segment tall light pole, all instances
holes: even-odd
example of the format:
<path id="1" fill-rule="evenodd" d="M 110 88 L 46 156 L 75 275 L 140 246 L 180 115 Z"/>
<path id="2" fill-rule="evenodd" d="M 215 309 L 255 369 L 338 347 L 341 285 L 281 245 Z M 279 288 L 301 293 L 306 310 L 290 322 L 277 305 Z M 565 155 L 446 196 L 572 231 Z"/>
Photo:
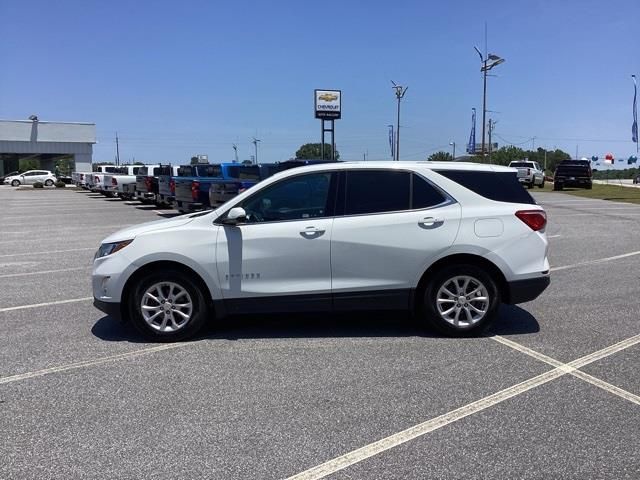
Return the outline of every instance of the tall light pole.
<path id="1" fill-rule="evenodd" d="M 453 147 L 453 161 L 455 161 L 455 157 L 456 143 L 454 142 L 450 142 L 449 145 Z"/>
<path id="2" fill-rule="evenodd" d="M 397 84 L 393 81 L 391 81 L 392 85 L 395 90 L 395 94 L 397 98 L 397 113 L 396 136 L 395 161 L 399 161 L 400 141 L 400 106 L 401 100 L 404 96 L 408 88 Z"/>
<path id="3" fill-rule="evenodd" d="M 238 163 L 238 158 L 237 145 L 235 144 L 233 144 L 232 147 L 234 151 L 234 158 L 235 163 Z"/>
<path id="4" fill-rule="evenodd" d="M 485 58 L 479 49 L 475 45 L 474 48 L 480 57 L 482 65 L 480 70 L 483 74 L 483 105 L 482 128 L 482 152 L 483 158 L 485 153 L 485 139 L 486 117 L 486 102 L 487 80 L 487 72 L 497 65 L 505 62 L 506 60 L 494 54 L 488 54 L 487 58 Z"/>
<path id="5" fill-rule="evenodd" d="M 258 142 L 262 141 L 253 137 L 253 139 L 252 143 L 254 144 L 255 152 L 255 163 L 258 164 L 259 164 L 258 157 Z"/>

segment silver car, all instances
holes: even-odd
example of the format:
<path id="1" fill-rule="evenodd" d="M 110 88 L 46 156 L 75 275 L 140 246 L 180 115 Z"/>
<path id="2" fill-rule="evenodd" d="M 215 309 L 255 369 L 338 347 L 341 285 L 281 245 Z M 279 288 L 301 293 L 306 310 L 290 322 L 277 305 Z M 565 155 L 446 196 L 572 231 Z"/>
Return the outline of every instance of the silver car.
<path id="1" fill-rule="evenodd" d="M 4 178 L 4 184 L 8 184 L 15 187 L 22 185 L 29 185 L 40 182 L 47 186 L 51 186 L 55 183 L 57 179 L 50 171 L 38 170 L 31 170 L 17 175 L 11 176 Z"/>

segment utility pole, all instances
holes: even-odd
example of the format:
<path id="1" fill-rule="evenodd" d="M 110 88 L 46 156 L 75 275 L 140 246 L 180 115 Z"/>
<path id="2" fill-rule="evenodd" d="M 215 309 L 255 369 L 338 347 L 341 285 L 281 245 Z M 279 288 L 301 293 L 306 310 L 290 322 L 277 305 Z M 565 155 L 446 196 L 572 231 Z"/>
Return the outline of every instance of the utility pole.
<path id="1" fill-rule="evenodd" d="M 395 94 L 397 98 L 397 113 L 396 136 L 395 161 L 399 161 L 400 155 L 399 156 L 400 146 L 400 106 L 401 100 L 404 96 L 408 88 L 397 84 L 393 81 L 391 81 L 392 85 L 395 90 Z"/>
<path id="2" fill-rule="evenodd" d="M 117 131 L 116 134 L 116 165 L 118 166 L 120 165 L 119 148 L 119 141 Z"/>
<path id="3" fill-rule="evenodd" d="M 262 141 L 253 137 L 253 139 L 252 143 L 254 144 L 255 152 L 255 163 L 258 164 L 259 164 L 258 157 L 258 142 Z"/>
<path id="4" fill-rule="evenodd" d="M 234 151 L 235 164 L 236 163 L 238 163 L 238 158 L 237 145 L 235 144 L 233 144 L 232 147 Z"/>
<path id="5" fill-rule="evenodd" d="M 489 148 L 488 146 L 488 159 L 490 164 L 492 163 L 491 159 L 492 147 L 492 132 L 495 125 L 495 122 L 492 121 L 492 119 L 489 119 L 488 124 Z"/>
<path id="6" fill-rule="evenodd" d="M 456 143 L 454 142 L 450 142 L 449 145 L 453 147 L 453 161 L 455 161 L 456 155 Z"/>

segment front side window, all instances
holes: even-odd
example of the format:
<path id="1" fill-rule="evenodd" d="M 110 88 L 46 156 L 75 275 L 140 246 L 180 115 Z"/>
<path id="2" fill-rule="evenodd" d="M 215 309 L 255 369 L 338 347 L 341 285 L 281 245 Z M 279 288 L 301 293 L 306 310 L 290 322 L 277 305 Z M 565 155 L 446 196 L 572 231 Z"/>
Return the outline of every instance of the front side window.
<path id="1" fill-rule="evenodd" d="M 332 173 L 314 173 L 288 178 L 268 187 L 249 198 L 239 206 L 245 209 L 248 223 L 253 223 L 292 220 L 331 216 L 333 197 L 330 192 Z"/>

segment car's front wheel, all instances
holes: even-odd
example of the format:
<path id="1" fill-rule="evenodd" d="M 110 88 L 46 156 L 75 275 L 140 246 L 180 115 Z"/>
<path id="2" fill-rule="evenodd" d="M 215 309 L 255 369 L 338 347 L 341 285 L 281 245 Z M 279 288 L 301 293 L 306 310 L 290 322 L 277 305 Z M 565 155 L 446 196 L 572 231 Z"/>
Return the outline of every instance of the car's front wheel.
<path id="1" fill-rule="evenodd" d="M 165 342 L 185 340 L 196 335 L 206 321 L 209 313 L 208 304 L 200 287 L 182 272 L 174 270 L 168 270 L 164 272 L 146 274 L 139 282 L 129 300 L 129 307 L 130 317 L 134 326 L 146 337 L 152 340 Z"/>
<path id="2" fill-rule="evenodd" d="M 20 185 L 20 181 L 18 180 L 13 180 L 11 183 L 12 186 L 15 187 L 19 186 Z"/>
<path id="3" fill-rule="evenodd" d="M 51 179 L 47 179 L 49 180 L 46 180 L 44 184 L 46 185 L 44 186 L 49 186 L 49 187 L 53 185 L 54 183 Z"/>
<path id="4" fill-rule="evenodd" d="M 494 279 L 483 270 L 474 265 L 453 265 L 445 268 L 437 272 L 424 291 L 422 314 L 427 322 L 434 328 L 445 335 L 454 336 L 464 336 L 477 335 L 486 329 L 494 320 L 500 303 L 500 293 Z"/>

